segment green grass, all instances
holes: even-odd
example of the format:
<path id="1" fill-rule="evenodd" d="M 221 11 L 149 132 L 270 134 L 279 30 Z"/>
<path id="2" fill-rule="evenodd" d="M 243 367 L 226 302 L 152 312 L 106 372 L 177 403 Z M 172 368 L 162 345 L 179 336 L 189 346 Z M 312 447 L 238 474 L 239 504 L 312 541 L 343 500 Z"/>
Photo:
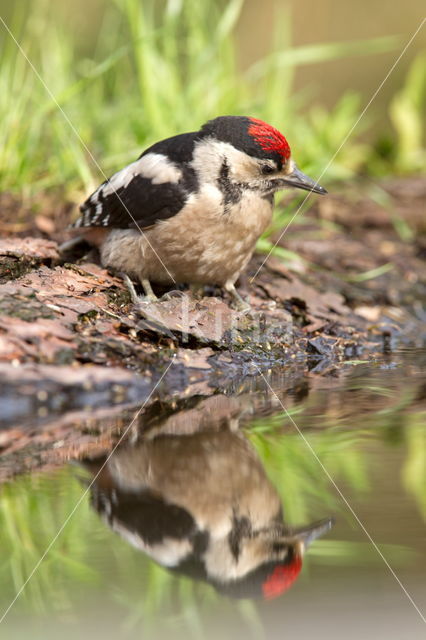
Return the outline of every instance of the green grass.
<path id="1" fill-rule="evenodd" d="M 8 24 L 55 99 L 51 97 L 2 25 L 0 83 L 0 190 L 31 196 L 46 190 L 62 190 L 69 199 L 78 200 L 98 184 L 102 172 L 109 175 L 136 157 L 144 147 L 161 138 L 197 128 L 209 118 L 222 114 L 247 114 L 263 118 L 284 131 L 290 139 L 299 162 L 308 173 L 319 175 L 357 119 L 362 107 L 359 96 L 351 93 L 344 95 L 329 113 L 319 106 L 308 108 L 306 95 L 294 91 L 294 75 L 299 66 L 355 55 L 368 56 L 395 48 L 398 42 L 393 36 L 361 42 L 327 43 L 296 47 L 291 44 L 291 17 L 284 13 L 276 19 L 277 31 L 270 54 L 243 72 L 238 67 L 234 32 L 245 0 L 225 2 L 200 2 L 196 0 L 157 2 L 153 0 L 117 0 L 104 3 L 101 22 L 93 32 L 90 44 L 82 51 L 80 33 L 68 27 L 65 17 L 52 3 L 36 0 L 28 13 L 25 3 L 16 3 Z M 411 117 L 420 126 L 418 112 L 422 102 L 419 64 L 406 82 L 417 90 L 405 89 L 394 109 L 400 139 L 405 139 L 395 159 L 406 168 L 419 161 L 407 123 L 402 123 L 400 101 L 411 102 Z M 326 181 L 346 178 L 366 168 L 371 150 L 359 139 L 369 121 L 364 118 L 327 172 Z M 382 157 L 376 164 L 377 170 L 384 170 Z"/>
<path id="2" fill-rule="evenodd" d="M 393 136 L 379 139 L 376 146 L 376 155 L 371 158 L 371 171 L 385 173 L 389 166 L 400 173 L 410 173 L 424 171 L 426 163 L 426 154 L 425 143 L 426 129 L 424 116 L 426 108 L 426 54 L 419 54 L 413 62 L 405 79 L 404 85 L 396 94 L 391 101 L 389 107 L 389 115 L 393 128 Z"/>

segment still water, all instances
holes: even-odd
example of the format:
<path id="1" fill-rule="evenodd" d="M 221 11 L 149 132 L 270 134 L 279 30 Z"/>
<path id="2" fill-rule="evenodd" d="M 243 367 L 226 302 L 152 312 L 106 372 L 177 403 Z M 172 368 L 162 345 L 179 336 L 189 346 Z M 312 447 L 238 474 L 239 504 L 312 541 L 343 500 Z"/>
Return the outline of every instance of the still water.
<path id="1" fill-rule="evenodd" d="M 215 395 L 179 401 L 173 409 L 139 415 L 124 442 L 113 453 L 100 456 L 88 446 L 85 457 L 50 471 L 18 477 L 2 486 L 0 508 L 0 605 L 4 612 L 64 523 L 63 529 L 0 625 L 1 638 L 228 638 L 376 638 L 415 639 L 424 637 L 426 592 L 426 477 L 425 473 L 426 413 L 425 351 L 402 351 L 368 363 L 348 363 L 343 374 L 323 376 L 308 374 L 291 385 L 285 372 L 277 372 Z"/>

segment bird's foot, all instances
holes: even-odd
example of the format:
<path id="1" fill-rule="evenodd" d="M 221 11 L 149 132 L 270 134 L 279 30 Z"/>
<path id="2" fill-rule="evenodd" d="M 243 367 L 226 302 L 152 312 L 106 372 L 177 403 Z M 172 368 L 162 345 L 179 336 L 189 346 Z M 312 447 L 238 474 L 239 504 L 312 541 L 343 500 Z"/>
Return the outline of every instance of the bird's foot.
<path id="1" fill-rule="evenodd" d="M 121 276 L 128 289 L 133 304 L 138 305 L 144 305 L 158 301 L 158 298 L 153 291 L 151 286 L 148 280 L 142 280 L 142 285 L 146 294 L 142 296 L 137 294 L 134 284 L 129 276 L 124 273 L 120 273 Z"/>
<path id="2" fill-rule="evenodd" d="M 224 289 L 232 296 L 232 300 L 231 307 L 242 313 L 247 314 L 252 311 L 251 305 L 245 300 L 241 296 L 236 289 L 234 283 L 226 283 Z"/>
<path id="3" fill-rule="evenodd" d="M 249 314 L 253 311 L 251 306 L 248 302 L 241 298 L 241 300 L 235 299 L 231 302 L 231 307 L 237 311 L 244 314 Z"/>
<path id="4" fill-rule="evenodd" d="M 160 301 L 165 301 L 172 300 L 178 298 L 182 298 L 186 297 L 186 292 L 179 290 L 172 290 L 168 292 L 167 292 L 161 296 Z"/>
<path id="5" fill-rule="evenodd" d="M 157 296 L 148 294 L 146 295 L 137 295 L 136 298 L 132 298 L 133 303 L 136 305 L 140 305 L 140 306 L 154 303 L 159 302 L 160 299 Z"/>

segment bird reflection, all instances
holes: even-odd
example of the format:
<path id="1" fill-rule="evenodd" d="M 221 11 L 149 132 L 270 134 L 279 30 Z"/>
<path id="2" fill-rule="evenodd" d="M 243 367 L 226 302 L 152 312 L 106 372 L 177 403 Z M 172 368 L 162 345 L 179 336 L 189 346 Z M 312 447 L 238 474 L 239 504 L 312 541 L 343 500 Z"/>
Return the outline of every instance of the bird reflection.
<path id="1" fill-rule="evenodd" d="M 222 593 L 234 597 L 259 597 L 270 598 L 280 595 L 292 585 L 301 570 L 304 552 L 312 541 L 330 529 L 332 521 L 328 519 L 297 528 L 289 527 L 284 521 L 279 495 L 271 483 L 254 448 L 240 430 L 222 423 L 220 427 L 180 434 L 156 430 L 118 448 L 102 467 L 106 459 L 85 460 L 85 465 L 96 478 L 91 487 L 92 505 L 112 529 L 135 547 L 145 553 L 159 564 L 173 571 L 206 581 Z"/>

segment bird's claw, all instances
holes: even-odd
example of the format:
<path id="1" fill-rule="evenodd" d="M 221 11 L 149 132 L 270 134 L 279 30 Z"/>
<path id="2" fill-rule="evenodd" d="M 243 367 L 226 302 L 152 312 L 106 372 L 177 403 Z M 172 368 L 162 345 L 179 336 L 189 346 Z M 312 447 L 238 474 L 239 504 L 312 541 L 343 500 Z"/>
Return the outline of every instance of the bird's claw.
<path id="1" fill-rule="evenodd" d="M 225 290 L 231 295 L 232 299 L 231 303 L 231 307 L 238 311 L 242 313 L 247 314 L 252 311 L 251 305 L 245 300 L 241 296 L 236 289 L 234 284 L 229 282 L 225 284 Z"/>
<path id="2" fill-rule="evenodd" d="M 253 311 L 251 305 L 247 302 L 243 300 L 235 300 L 231 303 L 231 307 L 237 311 L 243 314 L 248 315 Z"/>
<path id="3" fill-rule="evenodd" d="M 167 292 L 161 296 L 160 301 L 163 301 L 172 300 L 176 298 L 183 298 L 187 295 L 184 291 L 178 290 L 172 290 L 168 292 Z"/>
<path id="4" fill-rule="evenodd" d="M 149 295 L 140 295 L 136 297 L 133 301 L 136 306 L 146 306 L 146 305 L 158 302 L 159 300 L 157 296 L 148 294 Z"/>

